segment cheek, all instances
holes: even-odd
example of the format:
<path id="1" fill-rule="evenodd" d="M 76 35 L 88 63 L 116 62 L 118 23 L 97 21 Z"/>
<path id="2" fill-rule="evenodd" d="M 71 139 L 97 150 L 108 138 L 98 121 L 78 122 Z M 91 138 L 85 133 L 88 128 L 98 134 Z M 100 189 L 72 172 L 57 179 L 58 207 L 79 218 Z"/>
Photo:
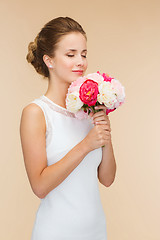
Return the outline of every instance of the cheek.
<path id="1" fill-rule="evenodd" d="M 85 64 L 85 69 L 87 69 L 88 65 L 88 64 L 87 60 Z"/>
<path id="2" fill-rule="evenodd" d="M 62 66 L 66 68 L 72 68 L 74 64 L 72 63 L 74 62 L 68 59 L 64 59 L 66 60 L 63 60 Z"/>

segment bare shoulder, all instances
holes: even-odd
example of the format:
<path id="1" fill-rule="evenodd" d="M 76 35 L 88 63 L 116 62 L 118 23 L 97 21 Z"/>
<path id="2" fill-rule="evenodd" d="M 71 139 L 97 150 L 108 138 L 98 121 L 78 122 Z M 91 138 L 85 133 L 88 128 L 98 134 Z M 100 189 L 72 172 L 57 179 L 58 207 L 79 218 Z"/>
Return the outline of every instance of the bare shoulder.
<path id="1" fill-rule="evenodd" d="M 38 196 L 42 195 L 41 194 L 40 177 L 42 172 L 47 166 L 46 144 L 46 140 L 45 131 L 46 128 L 45 123 L 45 118 L 42 110 L 38 105 L 34 103 L 30 103 L 22 110 L 22 114 L 20 124 L 20 135 L 24 161 L 27 173 L 33 192 Z"/>
<path id="2" fill-rule="evenodd" d="M 24 127 L 24 128 L 28 126 L 37 128 L 41 131 L 45 133 L 46 129 L 46 126 L 44 114 L 42 110 L 38 105 L 34 103 L 31 103 L 29 104 L 23 108 L 21 117 L 20 130 L 23 125 Z"/>

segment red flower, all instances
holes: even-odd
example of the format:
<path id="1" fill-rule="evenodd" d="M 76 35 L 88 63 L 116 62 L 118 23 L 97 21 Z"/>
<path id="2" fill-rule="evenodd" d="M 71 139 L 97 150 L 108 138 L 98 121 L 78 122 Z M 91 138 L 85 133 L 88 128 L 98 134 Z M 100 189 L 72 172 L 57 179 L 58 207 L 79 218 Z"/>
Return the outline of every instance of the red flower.
<path id="1" fill-rule="evenodd" d="M 107 115 L 111 112 L 115 110 L 116 108 L 112 109 L 106 109 L 106 115 Z"/>
<path id="2" fill-rule="evenodd" d="M 89 105 L 87 106 L 92 106 L 96 104 L 97 100 L 97 94 L 99 93 L 98 88 L 98 83 L 90 79 L 87 79 L 81 86 L 79 90 L 79 96 L 81 100 L 83 103 Z"/>
<path id="3" fill-rule="evenodd" d="M 109 75 L 105 73 L 101 74 L 100 73 L 98 70 L 97 73 L 99 73 L 104 79 L 104 81 L 108 82 L 107 81 L 111 82 L 112 79 L 115 79 L 109 76 Z"/>

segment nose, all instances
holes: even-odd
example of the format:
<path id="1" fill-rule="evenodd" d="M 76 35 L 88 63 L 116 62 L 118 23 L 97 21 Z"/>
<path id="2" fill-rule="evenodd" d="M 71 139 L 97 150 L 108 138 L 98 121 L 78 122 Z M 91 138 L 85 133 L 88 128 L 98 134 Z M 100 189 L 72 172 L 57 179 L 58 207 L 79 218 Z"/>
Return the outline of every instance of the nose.
<path id="1" fill-rule="evenodd" d="M 82 56 L 78 56 L 77 59 L 77 64 L 75 65 L 79 66 L 83 66 L 84 64 L 84 60 Z"/>

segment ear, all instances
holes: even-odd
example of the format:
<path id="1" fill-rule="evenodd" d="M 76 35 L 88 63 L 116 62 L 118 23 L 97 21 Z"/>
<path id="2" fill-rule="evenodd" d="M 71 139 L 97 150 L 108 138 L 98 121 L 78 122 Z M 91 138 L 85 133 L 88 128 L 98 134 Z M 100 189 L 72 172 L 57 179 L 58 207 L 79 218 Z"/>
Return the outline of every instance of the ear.
<path id="1" fill-rule="evenodd" d="M 53 60 L 47 55 L 43 55 L 43 60 L 47 67 L 49 68 L 53 68 Z"/>

